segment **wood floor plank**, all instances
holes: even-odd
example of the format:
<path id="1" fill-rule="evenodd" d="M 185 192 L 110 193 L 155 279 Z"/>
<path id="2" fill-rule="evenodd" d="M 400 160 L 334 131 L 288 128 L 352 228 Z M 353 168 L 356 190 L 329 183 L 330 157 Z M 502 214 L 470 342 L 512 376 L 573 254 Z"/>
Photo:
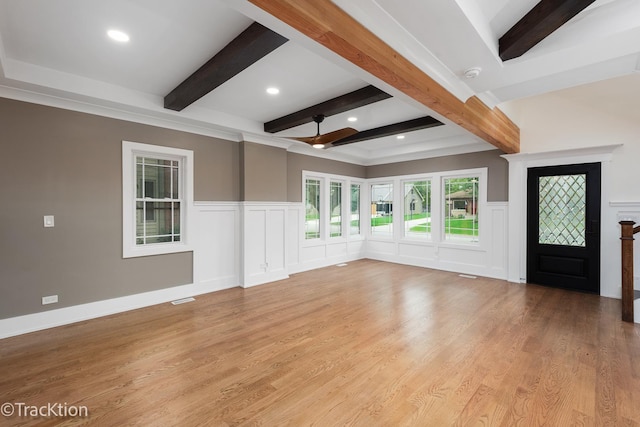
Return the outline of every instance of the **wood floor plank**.
<path id="1" fill-rule="evenodd" d="M 0 418 L 0 425 L 31 426 L 85 425 L 196 426 L 310 425 L 397 426 L 492 425 L 499 426 L 558 425 L 595 426 L 640 425 L 640 326 L 621 322 L 619 300 L 532 285 L 513 284 L 487 278 L 467 279 L 452 273 L 362 259 L 340 268 L 331 267 L 294 275 L 289 279 L 248 289 L 235 288 L 197 297 L 195 302 L 175 306 L 164 304 L 12 338 L 0 340 L 0 403 L 87 405 L 89 419 L 10 417 Z"/>

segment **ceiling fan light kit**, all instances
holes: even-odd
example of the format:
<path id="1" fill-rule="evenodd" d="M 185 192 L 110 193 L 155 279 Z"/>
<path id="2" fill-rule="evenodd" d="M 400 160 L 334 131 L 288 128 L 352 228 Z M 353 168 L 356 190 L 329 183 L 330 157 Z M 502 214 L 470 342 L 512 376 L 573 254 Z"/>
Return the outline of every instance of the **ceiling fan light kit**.
<path id="1" fill-rule="evenodd" d="M 317 125 L 317 134 L 312 137 L 293 137 L 293 139 L 309 144 L 314 148 L 321 149 L 330 147 L 333 143 L 350 136 L 354 135 L 359 132 L 355 129 L 348 127 L 324 134 L 320 134 L 320 125 L 324 120 L 324 114 L 318 114 L 313 116 L 313 120 Z"/>

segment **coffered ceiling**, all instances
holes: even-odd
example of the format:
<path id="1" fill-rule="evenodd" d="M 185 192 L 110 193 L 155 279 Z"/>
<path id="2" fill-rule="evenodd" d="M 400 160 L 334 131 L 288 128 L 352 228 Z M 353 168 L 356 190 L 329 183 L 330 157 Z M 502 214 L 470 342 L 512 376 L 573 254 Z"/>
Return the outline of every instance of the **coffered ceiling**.
<path id="1" fill-rule="evenodd" d="M 364 164 L 375 164 L 401 160 L 491 149 L 495 146 L 436 107 L 430 106 L 363 66 L 345 58 L 286 21 L 287 16 L 275 16 L 246 0 L 191 0 L 180 2 L 165 0 L 0 0 L 0 96 L 26 100 L 232 139 L 276 145 L 296 152 Z M 501 60 L 499 39 L 538 4 L 538 0 L 429 0 L 336 0 L 332 3 L 403 57 L 463 104 L 475 96 L 490 110 L 508 101 L 586 84 L 631 75 L 639 70 L 640 36 L 640 2 L 636 0 L 598 0 L 584 2 L 587 7 L 517 58 Z M 290 137 L 316 135 L 316 125 L 310 116 L 308 122 L 274 133 L 266 132 L 263 124 L 371 85 L 391 96 L 329 116 L 319 125 L 322 134 L 350 126 L 369 137 L 373 130 L 428 116 L 444 124 L 317 150 Z M 246 30 L 255 21 L 287 40 L 179 111 L 165 108 L 166 96 Z M 129 43 L 117 43 L 106 36 L 108 29 L 118 29 L 130 35 Z M 640 87 L 637 79 L 627 79 L 633 87 L 626 91 L 615 91 L 621 103 Z M 224 63 L 230 68 L 247 54 L 233 53 Z M 479 74 L 473 79 L 465 78 L 465 70 L 479 68 Z M 266 93 L 268 86 L 281 90 L 276 96 Z"/>

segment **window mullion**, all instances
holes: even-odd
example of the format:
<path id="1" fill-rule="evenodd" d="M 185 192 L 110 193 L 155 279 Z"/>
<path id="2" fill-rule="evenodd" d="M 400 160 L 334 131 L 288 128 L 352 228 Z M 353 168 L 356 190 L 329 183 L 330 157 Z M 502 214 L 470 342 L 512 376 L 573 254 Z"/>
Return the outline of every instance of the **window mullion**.
<path id="1" fill-rule="evenodd" d="M 141 178 L 142 186 L 142 199 L 143 197 L 142 206 L 143 210 L 142 211 L 142 239 L 143 245 L 147 245 L 147 220 L 146 222 L 147 215 L 146 211 L 147 209 L 147 205 L 145 201 L 146 197 L 145 179 L 146 175 L 145 166 L 146 162 L 144 157 L 142 157 L 142 180 Z"/>

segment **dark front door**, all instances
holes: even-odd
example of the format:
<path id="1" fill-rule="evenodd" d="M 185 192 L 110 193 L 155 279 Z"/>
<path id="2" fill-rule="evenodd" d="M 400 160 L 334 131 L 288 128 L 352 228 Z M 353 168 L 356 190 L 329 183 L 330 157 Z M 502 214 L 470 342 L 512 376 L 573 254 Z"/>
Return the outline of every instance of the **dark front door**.
<path id="1" fill-rule="evenodd" d="M 600 293 L 600 232 L 601 166 L 599 162 L 586 164 L 532 168 L 528 169 L 527 198 L 527 282 L 595 293 Z"/>

